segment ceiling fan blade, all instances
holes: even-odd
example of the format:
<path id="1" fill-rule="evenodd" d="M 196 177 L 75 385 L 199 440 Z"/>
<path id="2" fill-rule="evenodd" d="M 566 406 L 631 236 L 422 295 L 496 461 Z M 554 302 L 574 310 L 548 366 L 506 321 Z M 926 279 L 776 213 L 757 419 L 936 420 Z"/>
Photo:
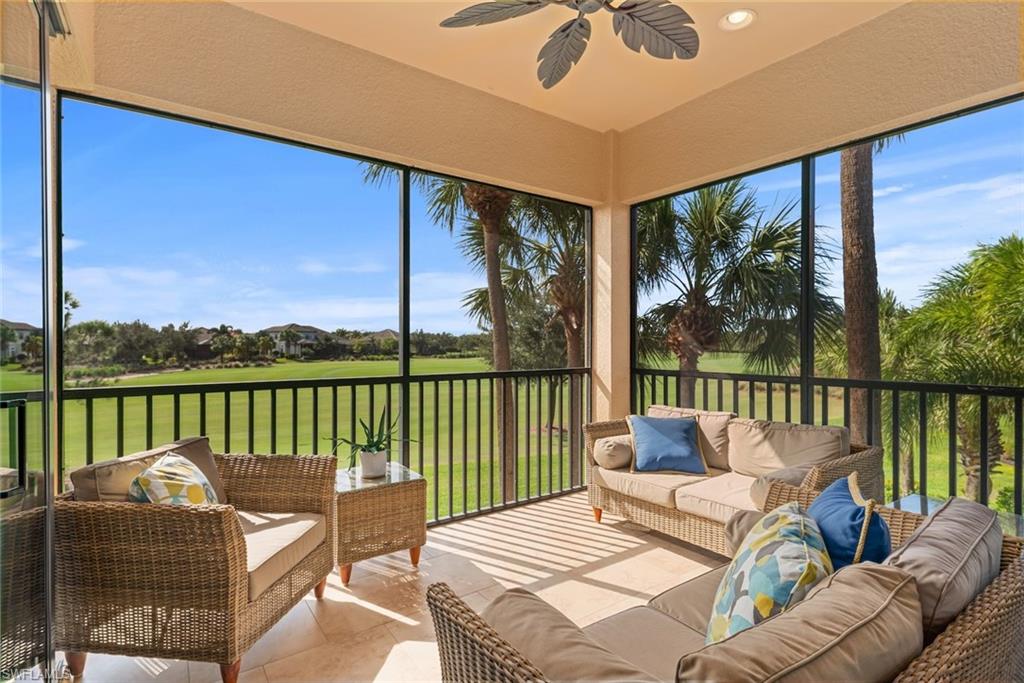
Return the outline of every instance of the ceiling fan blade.
<path id="1" fill-rule="evenodd" d="M 663 59 L 690 59 L 697 56 L 699 49 L 699 36 L 691 25 L 693 21 L 688 13 L 668 0 L 629 0 L 618 7 L 614 9 L 613 27 L 616 34 L 620 36 L 627 47 L 639 53 L 643 47 L 651 56 Z"/>
<path id="2" fill-rule="evenodd" d="M 463 27 L 483 25 L 511 19 L 531 13 L 544 7 L 548 4 L 548 0 L 494 0 L 473 5 L 460 10 L 456 14 L 440 23 L 440 27 Z"/>
<path id="3" fill-rule="evenodd" d="M 538 55 L 539 64 L 537 74 L 544 88 L 548 90 L 565 77 L 574 64 L 578 63 L 584 52 L 591 34 L 591 25 L 584 15 L 580 15 L 562 25 L 552 33 Z"/>

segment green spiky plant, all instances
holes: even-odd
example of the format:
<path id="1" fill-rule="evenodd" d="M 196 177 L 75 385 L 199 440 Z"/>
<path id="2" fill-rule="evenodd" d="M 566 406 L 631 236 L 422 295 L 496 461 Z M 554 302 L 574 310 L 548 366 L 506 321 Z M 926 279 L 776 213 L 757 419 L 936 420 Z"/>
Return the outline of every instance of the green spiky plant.
<path id="1" fill-rule="evenodd" d="M 336 455 L 339 448 L 343 445 L 348 445 L 351 449 L 349 461 L 349 469 L 354 468 L 357 454 L 362 451 L 375 453 L 388 450 L 392 442 L 399 440 L 395 435 L 399 421 L 397 417 L 389 426 L 387 422 L 387 412 L 385 408 L 381 413 L 380 417 L 376 424 L 369 424 L 364 420 L 360 418 L 359 423 L 363 433 L 363 439 L 359 441 L 344 438 L 330 439 L 334 445 L 331 453 Z M 412 441 L 412 439 L 406 439 L 403 441 Z"/>

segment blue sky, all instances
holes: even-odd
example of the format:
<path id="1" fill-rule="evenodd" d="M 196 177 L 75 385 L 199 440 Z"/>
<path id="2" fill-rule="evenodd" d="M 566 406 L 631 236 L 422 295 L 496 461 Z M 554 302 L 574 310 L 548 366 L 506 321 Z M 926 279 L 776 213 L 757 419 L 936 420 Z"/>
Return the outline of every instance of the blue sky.
<path id="1" fill-rule="evenodd" d="M 233 324 L 249 331 L 294 320 L 330 329 L 341 327 L 375 329 L 398 326 L 397 188 L 364 184 L 361 164 L 348 158 L 74 100 L 65 100 L 63 137 L 65 284 L 83 302 L 76 319 L 143 320 L 155 325 L 188 320 L 194 325 Z M 1024 103 L 1020 102 L 912 132 L 876 158 L 876 233 L 880 282 L 912 305 L 937 273 L 964 260 L 974 246 L 1021 230 L 1024 225 Z M 0 247 L 2 251 L 2 318 L 39 321 L 38 122 L 31 91 L 2 86 L 3 183 L 0 187 Z M 458 303 L 466 290 L 482 285 L 482 277 L 467 266 L 450 235 L 427 218 L 423 198 L 415 195 L 412 210 L 412 327 L 465 333 L 476 329 Z M 839 154 L 820 156 L 817 167 L 817 218 L 824 234 L 839 238 Z M 763 206 L 774 206 L 799 196 L 799 167 L 794 165 L 749 177 Z M 841 295 L 841 272 L 832 272 L 832 293 Z"/>
<path id="2" fill-rule="evenodd" d="M 1024 232 L 1024 102 L 1018 102 L 911 131 L 874 157 L 876 254 L 880 286 L 894 290 L 900 302 L 915 306 L 936 275 L 966 260 L 978 243 L 989 243 L 1009 234 Z M 842 300 L 839 164 L 839 152 L 817 157 L 815 186 L 816 216 L 819 234 L 831 242 L 837 259 L 830 267 L 830 293 Z M 745 178 L 763 207 L 779 207 L 800 197 L 800 164 L 794 164 Z M 656 293 L 639 301 L 639 309 L 673 295 Z"/>

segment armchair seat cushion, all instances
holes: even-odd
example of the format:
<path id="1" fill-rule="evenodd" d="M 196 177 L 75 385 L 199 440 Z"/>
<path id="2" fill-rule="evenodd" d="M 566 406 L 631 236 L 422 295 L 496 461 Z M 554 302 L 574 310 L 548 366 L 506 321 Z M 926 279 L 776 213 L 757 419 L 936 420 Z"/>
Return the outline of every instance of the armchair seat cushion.
<path id="1" fill-rule="evenodd" d="M 252 602 L 277 581 L 286 575 L 311 552 L 324 542 L 326 537 L 326 522 L 323 514 L 311 513 L 273 513 L 237 511 L 246 544 L 248 581 L 248 598 Z"/>
<path id="2" fill-rule="evenodd" d="M 670 681 L 674 679 L 679 660 L 683 655 L 700 650 L 704 644 L 703 634 L 696 631 L 658 610 L 648 606 L 637 606 L 605 618 L 584 628 L 583 633 L 612 652 L 660 681 Z"/>
<path id="3" fill-rule="evenodd" d="M 756 478 L 732 472 L 725 472 L 720 475 L 691 483 L 674 490 L 675 506 L 678 510 L 725 524 L 736 513 L 743 510 L 758 510 L 749 491 Z"/>
<path id="4" fill-rule="evenodd" d="M 708 469 L 708 475 L 677 473 L 656 473 L 634 472 L 624 469 L 613 470 L 594 466 L 592 470 L 592 479 L 594 483 L 622 494 L 669 508 L 674 508 L 676 490 L 685 485 L 693 484 L 726 474 L 720 470 Z"/>

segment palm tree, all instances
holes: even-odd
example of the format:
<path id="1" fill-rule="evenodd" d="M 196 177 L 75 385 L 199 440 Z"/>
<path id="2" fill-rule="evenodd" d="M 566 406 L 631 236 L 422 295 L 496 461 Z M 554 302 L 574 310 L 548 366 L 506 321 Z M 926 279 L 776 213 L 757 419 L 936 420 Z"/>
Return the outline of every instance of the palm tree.
<path id="1" fill-rule="evenodd" d="M 74 296 L 72 292 L 65 290 L 63 296 L 64 311 L 63 316 L 63 324 L 65 332 L 69 328 L 72 319 L 73 311 L 80 307 L 80 301 Z"/>
<path id="2" fill-rule="evenodd" d="M 43 351 L 43 338 L 39 335 L 31 335 L 24 341 L 22 349 L 31 362 L 41 358 Z"/>
<path id="3" fill-rule="evenodd" d="M 257 351 L 261 357 L 270 358 L 274 348 L 274 341 L 269 335 L 263 332 L 257 334 L 256 340 L 257 344 Z"/>
<path id="4" fill-rule="evenodd" d="M 301 338 L 299 334 L 292 329 L 287 329 L 281 332 L 280 337 L 281 341 L 284 342 L 287 355 L 296 355 L 296 345 Z"/>
<path id="5" fill-rule="evenodd" d="M 840 154 L 840 183 L 845 315 L 847 354 L 847 376 L 852 379 L 880 379 L 882 375 L 882 356 L 879 323 L 879 288 L 875 248 L 873 199 L 873 158 L 902 136 L 896 135 L 844 148 Z M 851 392 L 850 415 L 851 440 L 861 443 L 881 443 L 880 402 L 875 402 L 874 414 L 869 416 L 867 390 L 855 390 Z M 869 417 L 874 433 L 869 437 L 866 430 Z"/>
<path id="6" fill-rule="evenodd" d="M 982 245 L 972 252 L 969 261 L 943 273 L 928 290 L 921 306 L 910 312 L 900 330 L 896 351 L 907 370 L 923 381 L 963 384 L 1004 385 L 1018 386 L 1024 383 L 1024 367 L 1020 362 L 1020 349 L 1024 343 L 1024 282 L 1020 275 L 1024 270 L 1024 237 L 1012 234 L 991 245 Z M 1000 421 L 1012 407 L 1008 401 L 989 401 L 988 424 L 981 424 L 980 398 L 966 395 L 958 400 L 956 430 L 958 459 L 966 474 L 965 496 L 974 500 L 979 499 L 981 477 L 990 475 L 1004 449 Z M 946 402 L 933 395 L 929 413 L 937 426 L 947 424 Z M 981 472 L 981 430 L 987 431 L 989 472 Z"/>
<path id="7" fill-rule="evenodd" d="M 501 250 L 513 230 L 509 220 L 509 211 L 517 195 L 497 187 L 416 172 L 412 179 L 427 197 L 430 218 L 453 234 L 458 227 L 464 234 L 479 232 L 480 248 L 466 255 L 485 272 L 487 287 L 488 320 L 491 332 L 493 368 L 497 371 L 511 370 L 511 355 L 506 294 L 502 274 Z M 517 449 L 515 442 L 515 411 L 511 383 L 499 379 L 498 384 L 501 398 L 498 402 L 498 441 L 503 474 L 503 490 L 506 501 L 515 498 L 515 466 Z M 364 180 L 379 185 L 392 182 L 397 176 L 396 169 L 380 164 L 366 163 L 364 169 Z"/>
<path id="8" fill-rule="evenodd" d="M 775 374 L 788 372 L 799 354 L 800 248 L 800 219 L 792 217 L 796 202 L 788 202 L 771 215 L 758 206 L 754 191 L 741 181 L 729 181 L 674 198 L 655 201 L 640 208 L 637 224 L 637 288 L 642 295 L 668 294 L 673 298 L 654 305 L 637 320 L 641 357 L 664 356 L 668 350 L 677 358 L 680 375 L 680 401 L 683 406 L 694 407 L 697 363 L 703 353 L 731 347 L 745 351 L 747 367 Z M 816 326 L 822 338 L 832 334 L 841 320 L 841 310 L 832 298 L 824 294 L 823 269 L 817 269 L 815 294 Z M 829 251 L 820 244 L 818 254 L 829 259 Z"/>

